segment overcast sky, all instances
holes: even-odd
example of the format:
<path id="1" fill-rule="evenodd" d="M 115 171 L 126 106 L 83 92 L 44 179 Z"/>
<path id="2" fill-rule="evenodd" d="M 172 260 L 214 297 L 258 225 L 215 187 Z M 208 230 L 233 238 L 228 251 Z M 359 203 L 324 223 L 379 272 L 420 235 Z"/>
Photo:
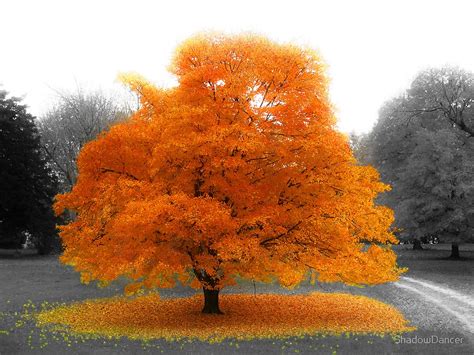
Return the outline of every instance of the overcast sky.
<path id="1" fill-rule="evenodd" d="M 43 1 L 0 0 L 0 81 L 4 89 L 15 95 L 24 95 L 24 100 L 33 114 L 40 116 L 54 103 L 55 90 L 73 90 L 79 84 L 87 89 L 121 90 L 116 80 L 118 73 L 131 71 L 140 73 L 157 84 L 170 85 L 173 81 L 166 69 L 174 49 L 182 40 L 199 31 L 214 30 L 230 33 L 249 31 L 266 35 L 277 41 L 304 44 L 317 49 L 328 64 L 331 80 L 331 97 L 338 110 L 339 126 L 343 131 L 363 132 L 370 130 L 384 101 L 399 93 L 408 86 L 417 72 L 426 67 L 452 64 L 474 71 L 474 45 L 472 41 L 474 30 L 474 1 L 401 1 L 301 1 L 297 0 L 207 1 L 140 1 L 85 1 Z"/>

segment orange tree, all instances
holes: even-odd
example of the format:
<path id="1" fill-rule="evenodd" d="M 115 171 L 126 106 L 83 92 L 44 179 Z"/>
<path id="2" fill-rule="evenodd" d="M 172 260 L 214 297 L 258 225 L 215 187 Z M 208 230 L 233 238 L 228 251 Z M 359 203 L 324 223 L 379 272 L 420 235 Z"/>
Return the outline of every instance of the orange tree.
<path id="1" fill-rule="evenodd" d="M 396 280 L 401 271 L 396 264 L 396 257 L 388 244 L 397 242 L 390 230 L 393 218 L 391 209 L 374 204 L 374 198 L 389 187 L 380 182 L 375 168 L 357 165 L 345 136 L 336 130 L 333 110 L 328 98 L 328 85 L 324 66 L 315 51 L 288 44 L 277 44 L 258 36 L 231 36 L 208 34 L 197 36 L 183 43 L 177 50 L 170 70 L 178 77 L 178 85 L 170 89 L 159 89 L 136 75 L 123 78 L 141 98 L 141 108 L 127 121 L 116 125 L 83 148 L 78 159 L 79 178 L 71 192 L 57 197 L 56 213 L 69 209 L 76 212 L 77 218 L 60 229 L 65 248 L 62 261 L 75 267 L 84 282 L 96 279 L 105 284 L 123 275 L 131 281 L 125 291 L 131 293 L 141 288 L 173 287 L 178 282 L 204 290 L 204 313 L 220 313 L 217 296 L 223 287 L 234 284 L 239 277 L 264 282 L 278 281 L 284 287 L 295 286 L 311 274 L 312 280 L 345 282 L 352 284 L 373 284 Z"/>

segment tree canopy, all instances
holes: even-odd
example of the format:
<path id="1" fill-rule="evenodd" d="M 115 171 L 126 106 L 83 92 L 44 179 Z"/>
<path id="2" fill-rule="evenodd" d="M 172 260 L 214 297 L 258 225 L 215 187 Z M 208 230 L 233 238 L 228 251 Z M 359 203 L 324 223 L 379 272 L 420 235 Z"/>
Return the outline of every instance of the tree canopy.
<path id="1" fill-rule="evenodd" d="M 20 248 L 25 241 L 27 233 L 32 236 L 34 242 L 41 252 L 45 253 L 50 251 L 54 246 L 55 226 L 55 220 L 52 209 L 53 196 L 56 192 L 56 182 L 48 166 L 48 162 L 42 157 L 40 150 L 40 139 L 35 124 L 35 118 L 26 111 L 26 107 L 20 104 L 20 99 L 8 97 L 6 91 L 0 91 L 0 247 L 11 248 Z"/>
<path id="2" fill-rule="evenodd" d="M 393 189 L 382 196 L 382 201 L 395 209 L 397 226 L 401 228 L 404 238 L 421 238 L 428 235 L 438 235 L 445 241 L 459 242 L 468 239 L 474 228 L 474 180 L 474 160 L 472 153 L 474 146 L 473 132 L 474 124 L 472 108 L 474 97 L 474 75 L 458 68 L 446 67 L 438 69 L 429 69 L 420 73 L 406 92 L 401 96 L 390 101 L 381 109 L 379 119 L 365 143 L 369 153 L 366 162 L 374 165 L 381 173 L 383 180 L 391 184 Z"/>
<path id="3" fill-rule="evenodd" d="M 397 242 L 389 228 L 394 220 L 390 208 L 373 204 L 378 193 L 388 190 L 388 186 L 380 182 L 377 171 L 370 167 L 357 165 L 346 137 L 335 129 L 335 117 L 329 99 L 325 66 L 316 52 L 289 44 L 277 44 L 259 36 L 206 34 L 190 38 L 177 49 L 170 70 L 178 79 L 178 86 L 163 90 L 136 76 L 125 76 L 124 80 L 140 95 L 141 107 L 128 121 L 116 125 L 83 148 L 78 159 L 79 177 L 71 193 L 58 196 L 55 207 L 58 214 L 68 208 L 77 212 L 77 219 L 61 228 L 65 249 L 62 260 L 80 270 L 84 281 L 99 280 L 106 283 L 124 275 L 135 281 L 126 289 L 130 292 L 140 287 L 172 287 L 176 281 L 204 288 L 205 294 L 233 284 L 238 277 L 266 282 L 277 280 L 285 287 L 297 286 L 311 271 L 314 280 L 366 284 L 373 284 L 396 280 L 401 271 L 396 265 L 396 257 L 388 244 Z"/>

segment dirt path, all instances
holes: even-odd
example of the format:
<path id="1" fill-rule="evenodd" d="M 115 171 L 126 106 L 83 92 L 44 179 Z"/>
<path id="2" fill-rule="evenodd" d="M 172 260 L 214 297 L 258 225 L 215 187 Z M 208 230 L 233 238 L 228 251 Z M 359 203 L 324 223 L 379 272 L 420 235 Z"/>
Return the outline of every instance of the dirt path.
<path id="1" fill-rule="evenodd" d="M 431 282 L 425 280 L 408 277 L 402 277 L 399 282 L 395 283 L 396 286 L 409 292 L 415 293 L 442 309 L 456 319 L 461 326 L 462 327 L 458 330 L 467 335 L 470 339 L 474 339 L 474 297 L 451 289 L 442 285 Z"/>

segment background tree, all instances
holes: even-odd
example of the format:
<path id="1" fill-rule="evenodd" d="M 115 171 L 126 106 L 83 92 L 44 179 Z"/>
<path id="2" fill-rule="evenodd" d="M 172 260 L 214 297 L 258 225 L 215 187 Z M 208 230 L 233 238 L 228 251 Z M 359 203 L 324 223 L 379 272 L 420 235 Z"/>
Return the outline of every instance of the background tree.
<path id="1" fill-rule="evenodd" d="M 77 178 L 77 156 L 81 148 L 88 142 L 96 138 L 99 133 L 107 129 L 113 124 L 125 118 L 130 112 L 120 106 L 110 97 L 99 91 L 87 92 L 79 88 L 75 93 L 60 93 L 58 103 L 39 121 L 39 127 L 42 139 L 42 148 L 52 163 L 52 167 L 58 177 L 61 192 L 70 191 Z"/>
<path id="2" fill-rule="evenodd" d="M 47 166 L 47 161 L 42 157 L 40 149 L 40 140 L 33 117 L 26 111 L 26 107 L 20 104 L 20 100 L 16 98 L 8 98 L 6 91 L 0 91 L 0 247 L 7 248 L 20 248 L 25 241 L 27 233 L 31 236 L 40 253 L 47 253 L 58 247 L 56 243 L 55 219 L 52 209 L 52 199 L 56 191 L 55 179 Z"/>
<path id="3" fill-rule="evenodd" d="M 77 212 L 77 220 L 61 228 L 65 249 L 62 261 L 76 267 L 85 282 L 96 279 L 106 283 L 124 274 L 134 281 L 126 291 L 142 287 L 172 287 L 177 281 L 204 289 L 204 313 L 219 313 L 218 294 L 223 287 L 234 284 L 236 276 L 266 282 L 277 280 L 285 287 L 296 286 L 311 271 L 318 280 L 371 284 L 396 280 L 401 270 L 396 267 L 395 255 L 387 244 L 397 242 L 388 228 L 393 221 L 391 209 L 373 204 L 374 196 L 387 189 L 373 168 L 357 165 L 345 136 L 335 130 L 335 120 L 329 100 L 324 67 L 316 52 L 291 45 L 279 45 L 261 37 L 205 35 L 186 41 L 176 52 L 171 71 L 179 78 L 179 86 L 166 90 L 157 88 L 142 79 L 131 77 L 125 79 L 141 98 L 141 108 L 126 122 L 114 126 L 105 134 L 83 147 L 78 160 L 80 176 L 71 193 L 59 196 L 55 207 L 58 214 L 68 208 Z"/>
<path id="4" fill-rule="evenodd" d="M 459 257 L 458 243 L 469 238 L 474 231 L 472 220 L 474 213 L 474 175 L 473 136 L 474 118 L 471 104 L 474 99 L 473 74 L 460 69 L 447 67 L 439 69 L 429 69 L 419 74 L 405 94 L 389 102 L 381 109 L 378 121 L 368 138 L 370 147 L 367 162 L 372 164 L 381 172 L 382 180 L 392 185 L 392 190 L 381 197 L 381 201 L 392 207 L 395 211 L 397 225 L 403 230 L 402 234 L 404 238 L 415 238 L 415 246 L 421 247 L 420 238 L 430 235 L 440 235 L 444 241 L 452 241 L 452 257 Z"/>
<path id="5" fill-rule="evenodd" d="M 426 113 L 435 113 L 434 117 L 439 118 L 443 118 L 454 128 L 460 131 L 461 134 L 467 138 L 474 137 L 474 111 L 472 105 L 474 101 L 474 74 L 455 67 L 445 67 L 439 69 L 435 68 L 426 70 L 420 73 L 414 81 L 407 93 L 409 100 L 409 104 L 405 109 L 400 111 L 408 114 L 408 119 L 419 116 Z"/>
<path id="6" fill-rule="evenodd" d="M 358 134 L 352 131 L 349 135 L 349 142 L 354 155 L 359 164 L 366 165 L 368 164 L 370 150 L 368 146 L 369 142 L 368 138 L 368 134 L 364 133 Z"/>

